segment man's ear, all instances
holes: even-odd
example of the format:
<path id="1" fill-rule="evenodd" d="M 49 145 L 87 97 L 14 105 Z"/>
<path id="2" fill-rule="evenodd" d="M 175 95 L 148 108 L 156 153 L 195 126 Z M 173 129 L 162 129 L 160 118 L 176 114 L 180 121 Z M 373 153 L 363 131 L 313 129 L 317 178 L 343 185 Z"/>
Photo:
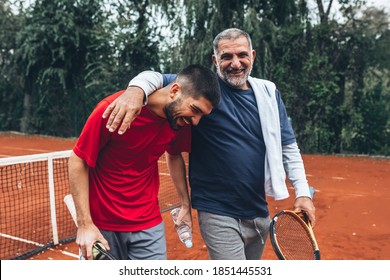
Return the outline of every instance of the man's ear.
<path id="1" fill-rule="evenodd" d="M 170 88 L 169 95 L 171 99 L 175 99 L 176 96 L 181 93 L 181 86 L 177 83 L 173 83 L 171 87 Z"/>
<path id="2" fill-rule="evenodd" d="M 254 63 L 256 56 L 256 51 L 254 50 L 252 50 L 252 63 Z"/>
<path id="3" fill-rule="evenodd" d="M 218 66 L 217 63 L 217 59 L 215 55 L 213 53 L 212 57 L 212 60 L 215 66 L 217 67 Z"/>

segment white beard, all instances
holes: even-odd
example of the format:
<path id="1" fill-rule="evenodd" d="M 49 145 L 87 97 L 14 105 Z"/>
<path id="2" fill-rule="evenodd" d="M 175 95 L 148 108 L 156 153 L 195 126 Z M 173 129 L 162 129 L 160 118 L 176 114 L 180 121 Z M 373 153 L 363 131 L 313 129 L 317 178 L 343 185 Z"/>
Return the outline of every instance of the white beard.
<path id="1" fill-rule="evenodd" d="M 217 67 L 217 72 L 221 79 L 225 81 L 229 86 L 236 89 L 240 89 L 245 85 L 252 70 L 252 65 L 250 65 L 250 68 L 244 70 L 244 76 L 242 77 L 230 77 L 227 71 L 222 73 L 219 67 Z"/>

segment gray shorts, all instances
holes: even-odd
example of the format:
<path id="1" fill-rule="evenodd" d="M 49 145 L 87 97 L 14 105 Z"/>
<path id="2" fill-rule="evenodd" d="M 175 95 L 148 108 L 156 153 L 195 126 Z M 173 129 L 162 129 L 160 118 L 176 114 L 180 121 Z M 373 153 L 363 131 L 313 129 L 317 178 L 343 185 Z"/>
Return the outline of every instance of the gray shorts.
<path id="1" fill-rule="evenodd" d="M 163 222 L 149 229 L 135 232 L 117 232 L 100 230 L 110 246 L 110 253 L 118 259 L 123 260 L 167 260 L 166 247 L 166 243 L 164 223 Z"/>
<path id="2" fill-rule="evenodd" d="M 198 217 L 201 234 L 205 242 L 208 249 L 209 258 L 213 260 L 259 260 L 262 256 L 269 231 L 270 221 L 270 217 L 265 218 L 259 217 L 252 220 L 246 220 L 238 219 L 226 216 L 217 215 L 202 211 L 198 211 Z"/>

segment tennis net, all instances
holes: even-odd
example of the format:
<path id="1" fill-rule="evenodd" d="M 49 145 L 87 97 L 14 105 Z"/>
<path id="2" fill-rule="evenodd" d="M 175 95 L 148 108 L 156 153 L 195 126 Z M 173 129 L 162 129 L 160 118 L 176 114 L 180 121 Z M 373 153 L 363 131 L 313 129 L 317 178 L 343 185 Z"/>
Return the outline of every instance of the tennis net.
<path id="1" fill-rule="evenodd" d="M 69 194 L 68 167 L 68 161 L 71 150 L 58 152 L 5 158 L 0 159 L 0 216 L 1 220 L 0 231 L 0 259 L 26 259 L 48 248 L 75 240 L 76 228 L 63 200 L 65 195 Z M 161 212 L 167 211 L 179 205 L 180 201 L 170 178 L 164 154 L 158 162 L 160 173 L 160 184 L 159 201 Z"/>

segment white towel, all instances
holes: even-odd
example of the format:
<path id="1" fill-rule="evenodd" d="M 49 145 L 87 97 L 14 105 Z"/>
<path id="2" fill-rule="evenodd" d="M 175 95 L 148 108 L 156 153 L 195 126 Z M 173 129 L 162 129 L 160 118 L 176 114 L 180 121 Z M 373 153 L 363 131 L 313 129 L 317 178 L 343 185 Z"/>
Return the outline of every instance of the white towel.
<path id="1" fill-rule="evenodd" d="M 289 197 L 289 195 L 286 184 L 286 175 L 283 164 L 283 160 L 281 140 L 281 135 L 279 113 L 277 101 L 275 96 L 276 88 L 275 84 L 269 81 L 250 77 L 249 76 L 248 81 L 253 89 L 257 103 L 262 130 L 263 135 L 266 148 L 265 165 L 265 190 L 266 194 L 279 200 Z"/>

